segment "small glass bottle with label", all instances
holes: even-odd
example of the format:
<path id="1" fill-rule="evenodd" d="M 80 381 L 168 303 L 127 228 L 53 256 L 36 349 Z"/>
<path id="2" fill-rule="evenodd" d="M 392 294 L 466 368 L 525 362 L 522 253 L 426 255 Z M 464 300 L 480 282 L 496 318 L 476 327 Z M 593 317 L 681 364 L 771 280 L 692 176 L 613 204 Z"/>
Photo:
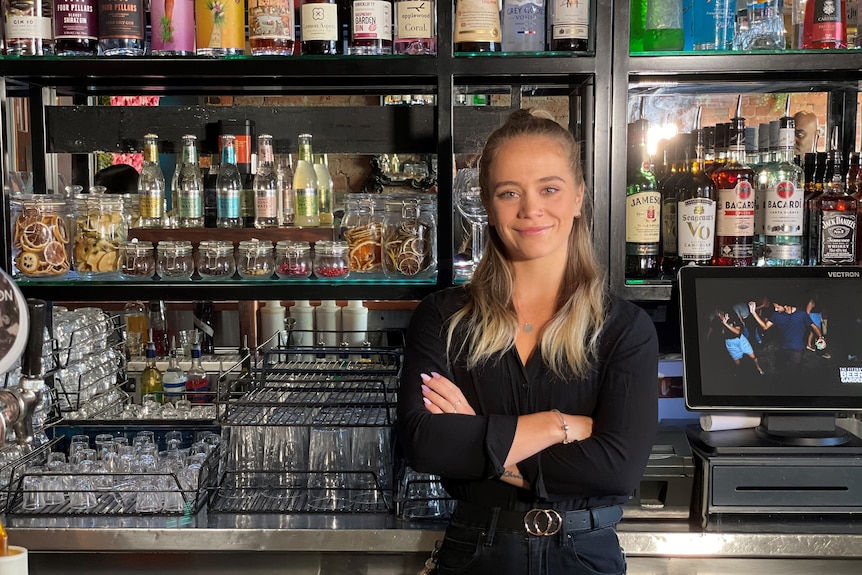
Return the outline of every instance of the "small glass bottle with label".
<path id="1" fill-rule="evenodd" d="M 186 56 L 195 54 L 195 33 L 194 0 L 151 0 L 150 5 L 152 29 L 151 46 L 152 54 L 159 56 Z"/>
<path id="2" fill-rule="evenodd" d="M 235 141 L 235 136 L 229 134 L 221 135 L 222 145 L 222 151 L 221 162 L 216 182 L 217 206 L 217 228 L 237 228 L 242 227 L 241 208 L 242 179 L 236 164 L 237 160 Z"/>
<path id="3" fill-rule="evenodd" d="M 160 228 L 164 226 L 166 181 L 158 160 L 158 136 L 154 134 L 145 134 L 144 139 L 144 163 L 138 181 L 138 191 L 140 215 L 139 225 L 143 228 Z"/>
<path id="4" fill-rule="evenodd" d="M 277 177 L 274 164 L 273 145 L 273 137 L 268 134 L 261 134 L 258 138 L 258 168 L 254 177 L 253 186 L 255 201 L 254 209 L 255 213 L 254 226 L 258 228 L 277 227 L 279 223 L 279 210 Z"/>

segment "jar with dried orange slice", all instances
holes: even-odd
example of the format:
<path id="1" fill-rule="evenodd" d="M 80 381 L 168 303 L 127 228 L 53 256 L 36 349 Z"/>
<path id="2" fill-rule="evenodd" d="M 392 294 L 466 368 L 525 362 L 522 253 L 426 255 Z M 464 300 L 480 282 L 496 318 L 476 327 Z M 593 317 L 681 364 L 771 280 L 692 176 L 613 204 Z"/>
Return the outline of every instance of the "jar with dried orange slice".
<path id="1" fill-rule="evenodd" d="M 127 240 L 128 226 L 123 210 L 123 200 L 120 196 L 92 192 L 88 194 L 82 194 L 75 197 L 73 256 L 74 266 L 79 275 L 84 278 L 107 279 L 117 276 L 121 265 L 119 254 L 120 244 Z"/>
<path id="2" fill-rule="evenodd" d="M 45 194 L 14 195 L 10 200 L 10 211 L 13 247 L 12 256 L 16 274 L 31 279 L 56 279 L 63 276 L 69 271 L 71 262 L 69 245 L 70 213 L 71 205 L 65 196 Z"/>
<path id="3" fill-rule="evenodd" d="M 345 214 L 342 220 L 342 237 L 348 246 L 350 270 L 365 277 L 382 277 L 384 216 L 385 197 L 378 194 L 357 193 L 348 195 L 345 199 Z"/>
<path id="4" fill-rule="evenodd" d="M 398 194 L 387 200 L 383 249 L 383 267 L 387 277 L 403 279 L 409 278 L 422 279 L 434 277 L 437 268 L 436 247 L 436 197 L 428 194 Z"/>

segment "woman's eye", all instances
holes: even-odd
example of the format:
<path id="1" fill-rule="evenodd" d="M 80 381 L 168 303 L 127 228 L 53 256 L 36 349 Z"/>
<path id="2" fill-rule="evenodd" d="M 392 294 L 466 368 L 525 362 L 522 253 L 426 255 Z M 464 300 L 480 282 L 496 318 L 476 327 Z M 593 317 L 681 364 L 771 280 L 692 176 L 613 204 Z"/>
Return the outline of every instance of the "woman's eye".
<path id="1" fill-rule="evenodd" d="M 545 188 L 544 193 L 547 194 L 552 194 L 557 192 L 558 190 L 557 188 L 551 187 L 547 187 L 549 188 Z"/>

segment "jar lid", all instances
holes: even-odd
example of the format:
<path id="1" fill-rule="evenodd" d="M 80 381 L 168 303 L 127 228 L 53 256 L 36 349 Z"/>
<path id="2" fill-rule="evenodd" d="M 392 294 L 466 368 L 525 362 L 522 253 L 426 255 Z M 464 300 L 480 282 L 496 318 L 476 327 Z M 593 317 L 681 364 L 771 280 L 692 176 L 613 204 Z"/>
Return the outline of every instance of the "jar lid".
<path id="1" fill-rule="evenodd" d="M 224 240 L 202 240 L 199 245 L 199 251 L 212 251 L 221 254 L 225 254 L 233 251 L 234 245 L 232 242 Z"/>
<path id="2" fill-rule="evenodd" d="M 305 241 L 289 240 L 279 240 L 276 244 L 276 249 L 280 250 L 284 250 L 288 249 L 298 251 L 310 250 L 311 246 L 309 242 Z"/>
<path id="3" fill-rule="evenodd" d="M 54 209 L 68 205 L 70 201 L 65 196 L 57 194 L 20 194 L 10 196 L 10 204 L 14 206 L 32 207 L 38 209 L 45 208 L 50 209 Z"/>
<path id="4" fill-rule="evenodd" d="M 320 255 L 339 255 L 348 251 L 349 247 L 346 241 L 339 241 L 319 240 L 314 244 L 315 252 Z"/>
<path id="5" fill-rule="evenodd" d="M 143 255 L 154 248 L 152 242 L 136 238 L 130 239 L 132 240 L 120 242 L 120 249 L 135 253 L 137 255 Z"/>
<path id="6" fill-rule="evenodd" d="M 164 241 L 158 242 L 157 246 L 159 251 L 172 251 L 182 253 L 192 252 L 192 245 L 190 241 L 182 240 L 166 240 Z"/>
<path id="7" fill-rule="evenodd" d="M 273 246 L 272 242 L 267 240 L 261 240 L 254 238 L 250 240 L 244 240 L 239 242 L 239 250 L 272 250 Z"/>

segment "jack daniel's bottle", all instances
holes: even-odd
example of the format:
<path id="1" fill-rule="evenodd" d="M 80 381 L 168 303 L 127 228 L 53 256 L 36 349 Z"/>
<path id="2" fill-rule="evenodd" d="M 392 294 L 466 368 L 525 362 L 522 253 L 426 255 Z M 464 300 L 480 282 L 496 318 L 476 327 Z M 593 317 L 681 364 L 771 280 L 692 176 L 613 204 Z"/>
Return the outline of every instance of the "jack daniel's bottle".
<path id="1" fill-rule="evenodd" d="M 841 167 L 842 158 L 838 140 L 838 127 L 834 126 L 830 143 L 828 162 L 832 167 L 832 178 L 825 183 L 823 193 L 815 199 L 816 209 L 813 215 L 817 224 L 817 265 L 855 265 L 857 255 L 857 200 L 847 194 Z"/>

